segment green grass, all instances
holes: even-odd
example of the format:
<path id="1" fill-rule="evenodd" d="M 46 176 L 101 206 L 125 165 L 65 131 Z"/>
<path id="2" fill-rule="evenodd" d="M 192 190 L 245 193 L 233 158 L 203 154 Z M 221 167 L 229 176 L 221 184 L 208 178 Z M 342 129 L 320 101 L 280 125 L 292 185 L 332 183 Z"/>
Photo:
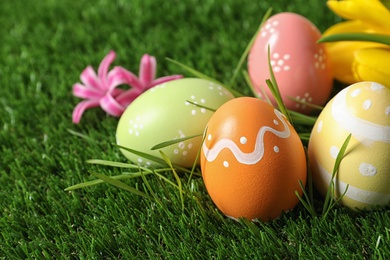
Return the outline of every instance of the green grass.
<path id="1" fill-rule="evenodd" d="M 235 222 L 221 215 L 208 197 L 201 179 L 195 176 L 187 186 L 188 175 L 181 175 L 184 193 L 184 211 L 179 193 L 176 188 L 152 176 L 147 176 L 148 183 L 158 198 L 158 203 L 105 184 L 70 192 L 63 191 L 66 187 L 93 179 L 88 170 L 111 175 L 121 174 L 121 169 L 87 164 L 86 160 L 95 158 L 121 162 L 125 162 L 117 147 L 109 145 L 114 142 L 117 118 L 109 117 L 99 109 L 87 110 L 78 126 L 71 123 L 71 111 L 79 100 L 71 95 L 71 85 L 79 79 L 79 74 L 89 63 L 96 68 L 107 52 L 113 48 L 118 56 L 115 63 L 137 72 L 141 55 L 147 52 L 158 59 L 158 75 L 187 73 L 165 60 L 165 56 L 174 59 L 224 82 L 228 82 L 241 55 L 269 6 L 265 1 L 206 0 L 170 1 L 155 0 L 109 1 L 6 0 L 0 2 L 0 158 L 0 259 L 54 259 L 63 258 L 104 259 L 108 258 L 131 259 L 137 258 L 210 259 L 238 258 L 242 259 L 269 258 L 343 259 L 386 258 L 390 255 L 390 226 L 389 207 L 356 212 L 340 207 L 333 209 L 325 220 L 318 217 L 311 217 L 301 204 L 271 223 Z M 324 1 L 284 1 L 271 1 L 275 12 L 290 11 L 302 14 L 310 19 L 322 30 L 339 20 L 325 6 Z M 141 177 L 125 182 L 151 195 Z M 241 76 L 234 88 L 250 94 Z M 84 139 L 69 133 L 68 129 L 84 134 L 93 140 Z M 175 176 L 168 171 L 168 178 L 175 182 Z M 320 209 L 322 201 L 316 199 L 316 204 Z"/>

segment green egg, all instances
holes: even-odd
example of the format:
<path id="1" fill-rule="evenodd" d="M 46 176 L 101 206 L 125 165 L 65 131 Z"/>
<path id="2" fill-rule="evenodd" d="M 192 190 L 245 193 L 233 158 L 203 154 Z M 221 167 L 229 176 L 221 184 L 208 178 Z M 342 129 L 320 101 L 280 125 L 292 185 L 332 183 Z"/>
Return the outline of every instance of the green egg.
<path id="1" fill-rule="evenodd" d="M 213 112 L 205 107 L 216 110 L 224 103 L 234 98 L 234 97 L 226 88 L 208 80 L 197 78 L 185 78 L 167 82 L 154 87 L 145 92 L 129 105 L 121 117 L 118 124 L 116 134 L 116 140 L 118 145 L 148 154 L 157 157 L 161 157 L 160 151 L 150 149 L 156 145 L 167 141 L 190 136 L 203 134 L 205 128 Z M 201 135 L 187 140 L 182 141 L 160 149 L 168 156 L 172 163 L 185 167 L 190 167 L 194 164 L 202 139 Z M 124 156 L 134 163 L 146 167 L 158 166 L 156 162 L 121 149 Z"/>

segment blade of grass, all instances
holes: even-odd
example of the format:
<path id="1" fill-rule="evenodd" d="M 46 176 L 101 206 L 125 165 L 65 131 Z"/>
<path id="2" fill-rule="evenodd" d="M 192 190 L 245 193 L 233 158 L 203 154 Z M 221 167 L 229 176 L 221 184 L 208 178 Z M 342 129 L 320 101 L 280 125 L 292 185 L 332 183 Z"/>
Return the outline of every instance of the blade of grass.
<path id="1" fill-rule="evenodd" d="M 229 82 L 229 87 L 232 87 L 235 82 L 239 72 L 241 69 L 243 65 L 246 58 L 247 58 L 248 54 L 254 43 L 265 21 L 269 18 L 272 13 L 272 8 L 269 8 L 266 12 L 262 19 L 262 20 L 257 30 L 249 42 L 240 58 L 238 63 L 236 67 L 233 72 L 232 76 Z"/>
<path id="2" fill-rule="evenodd" d="M 287 98 L 293 101 L 295 101 L 295 102 L 306 106 L 317 110 L 323 110 L 323 107 L 316 105 L 313 104 L 308 102 L 301 101 L 300 99 L 289 96 Z"/>
<path id="3" fill-rule="evenodd" d="M 216 111 L 216 109 L 210 108 L 206 106 L 201 105 L 197 103 L 193 102 L 189 100 L 187 100 L 185 101 L 195 106 L 206 109 L 207 110 L 214 112 Z"/>
<path id="4" fill-rule="evenodd" d="M 187 185 L 189 185 L 193 175 L 194 175 L 195 171 L 195 168 L 199 159 L 201 152 L 202 147 L 206 136 L 206 131 L 207 133 L 208 126 L 206 126 L 204 131 L 202 139 L 199 147 L 197 153 L 195 160 L 191 169 L 191 172 L 188 180 Z"/>
<path id="5" fill-rule="evenodd" d="M 155 162 L 162 165 L 167 165 L 165 161 L 163 159 L 149 154 L 139 151 L 115 144 L 113 144 L 113 145 L 131 153 L 135 154 L 142 157 Z M 176 169 L 177 169 L 184 172 L 189 172 L 189 170 L 183 167 L 173 164 L 175 168 Z"/>
<path id="6" fill-rule="evenodd" d="M 339 168 L 341 162 L 343 158 L 350 140 L 352 135 L 350 133 L 345 140 L 336 158 L 332 174 L 330 182 L 325 199 L 324 205 L 323 208 L 322 213 L 323 217 L 324 215 L 328 210 L 330 203 L 331 198 L 333 194 L 334 184 L 334 179 Z"/>
<path id="7" fill-rule="evenodd" d="M 380 0 L 380 1 L 390 12 L 390 0 Z"/>
<path id="8" fill-rule="evenodd" d="M 317 117 L 313 116 L 308 116 L 295 111 L 289 110 L 289 113 L 293 122 L 297 124 L 313 126 L 317 120 Z"/>
<path id="9" fill-rule="evenodd" d="M 83 188 L 89 187 L 104 183 L 104 181 L 100 179 L 98 179 L 96 180 L 90 181 L 77 184 L 66 188 L 65 191 L 70 191 Z M 136 178 L 141 176 L 138 172 L 134 173 L 129 172 L 125 172 L 119 175 L 111 176 L 112 179 L 118 180 L 122 180 L 127 179 Z M 144 172 L 144 174 L 149 174 L 152 172 Z"/>
<path id="10" fill-rule="evenodd" d="M 390 36 L 388 35 L 381 34 L 367 33 L 344 33 L 340 34 L 336 34 L 325 36 L 320 39 L 319 39 L 318 43 L 330 42 L 341 41 L 365 41 L 381 43 L 383 44 L 390 45 Z"/>
<path id="11" fill-rule="evenodd" d="M 201 136 L 202 136 L 202 134 L 198 134 L 196 135 L 188 136 L 181 138 L 179 138 L 163 142 L 156 145 L 151 148 L 151 150 L 157 150 L 168 146 L 182 142 L 187 140 Z"/>
<path id="12" fill-rule="evenodd" d="M 184 211 L 184 203 L 183 190 L 182 183 L 179 176 L 178 175 L 175 170 L 170 160 L 163 151 L 159 150 L 161 151 L 159 151 L 162 157 L 171 168 L 172 171 L 177 182 L 177 183 L 179 190 L 180 198 L 182 207 L 182 211 Z"/>
<path id="13" fill-rule="evenodd" d="M 165 58 L 170 62 L 171 62 L 192 74 L 193 75 L 199 78 L 205 79 L 213 82 L 219 85 L 223 86 L 227 89 L 236 97 L 244 96 L 241 93 L 225 85 L 219 81 L 198 71 L 194 69 L 175 60 L 169 58 Z"/>
<path id="14" fill-rule="evenodd" d="M 247 71 L 245 70 L 243 70 L 243 76 L 252 93 L 256 98 L 263 99 L 261 95 L 257 93 L 257 92 L 254 87 L 251 81 L 250 82 L 250 77 Z M 271 104 L 269 100 L 268 98 L 268 103 Z M 267 98 L 269 97 L 267 96 L 266 96 Z"/>
<path id="15" fill-rule="evenodd" d="M 99 142 L 88 136 L 83 134 L 70 129 L 66 129 L 67 131 L 68 132 L 73 135 L 81 138 L 92 142 L 99 143 Z"/>
<path id="16" fill-rule="evenodd" d="M 106 175 L 97 173 L 92 171 L 90 171 L 91 174 L 97 178 L 101 179 L 101 180 L 118 188 L 123 189 L 132 193 L 136 195 L 138 195 L 148 199 L 152 199 L 149 195 L 134 188 L 129 186 L 126 184 L 118 180 Z"/>
<path id="17" fill-rule="evenodd" d="M 275 99 L 280 110 L 286 117 L 291 124 L 293 124 L 291 117 L 282 99 L 277 82 L 272 68 L 270 54 L 270 45 L 268 45 L 268 62 L 270 77 L 272 79 L 267 79 L 266 82 L 274 98 Z"/>

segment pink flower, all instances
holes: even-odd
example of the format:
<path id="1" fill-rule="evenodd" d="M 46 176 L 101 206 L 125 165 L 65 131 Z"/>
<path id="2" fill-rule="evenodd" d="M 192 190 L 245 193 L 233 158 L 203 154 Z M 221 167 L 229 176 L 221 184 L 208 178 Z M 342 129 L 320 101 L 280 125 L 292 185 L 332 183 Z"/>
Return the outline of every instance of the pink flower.
<path id="1" fill-rule="evenodd" d="M 80 78 L 82 83 L 77 83 L 73 85 L 73 95 L 80 98 L 86 99 L 78 104 L 74 109 L 72 115 L 73 123 L 79 123 L 83 113 L 86 109 L 99 106 L 110 115 L 118 117 L 123 113 L 127 106 L 141 94 L 148 89 L 164 82 L 177 79 L 182 78 L 182 75 L 176 75 L 168 76 L 156 79 L 156 61 L 155 57 L 144 54 L 141 60 L 139 74 L 139 79 L 131 72 L 119 66 L 114 67 L 111 71 L 108 71 L 110 65 L 115 59 L 116 55 L 114 51 L 110 51 L 103 60 L 99 66 L 97 75 L 91 66 L 88 66 L 81 74 Z M 131 86 L 130 90 L 117 89 L 118 86 L 125 84 Z"/>

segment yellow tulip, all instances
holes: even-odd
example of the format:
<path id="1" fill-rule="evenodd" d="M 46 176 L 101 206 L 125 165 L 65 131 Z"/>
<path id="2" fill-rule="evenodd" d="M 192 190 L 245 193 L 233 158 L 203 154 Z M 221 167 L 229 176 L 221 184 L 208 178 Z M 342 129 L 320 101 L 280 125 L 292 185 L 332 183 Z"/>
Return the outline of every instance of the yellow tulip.
<path id="1" fill-rule="evenodd" d="M 390 88 L 390 48 L 369 48 L 365 49 L 361 49 L 355 52 L 353 65 L 352 66 L 352 70 L 357 81 L 372 81 L 377 82 L 381 84 Z"/>
<path id="2" fill-rule="evenodd" d="M 374 59 L 369 57 L 373 50 L 379 49 L 375 54 L 384 52 L 387 54 L 389 49 L 387 45 L 373 42 L 361 41 L 341 41 L 335 42 L 327 43 L 328 54 L 333 66 L 335 78 L 340 81 L 349 84 L 364 80 L 380 79 L 384 85 L 390 85 L 390 73 L 388 68 L 387 73 L 381 69 L 375 70 L 374 66 L 387 63 L 390 69 L 390 60 L 388 55 L 376 56 L 380 61 L 374 61 Z M 390 35 L 390 11 L 378 0 L 344 0 L 340 1 L 334 0 L 330 0 L 326 2 L 328 6 L 336 15 L 349 20 L 334 25 L 324 32 L 324 36 L 347 33 L 373 33 Z M 364 52 L 365 49 L 369 49 L 372 51 Z"/>

